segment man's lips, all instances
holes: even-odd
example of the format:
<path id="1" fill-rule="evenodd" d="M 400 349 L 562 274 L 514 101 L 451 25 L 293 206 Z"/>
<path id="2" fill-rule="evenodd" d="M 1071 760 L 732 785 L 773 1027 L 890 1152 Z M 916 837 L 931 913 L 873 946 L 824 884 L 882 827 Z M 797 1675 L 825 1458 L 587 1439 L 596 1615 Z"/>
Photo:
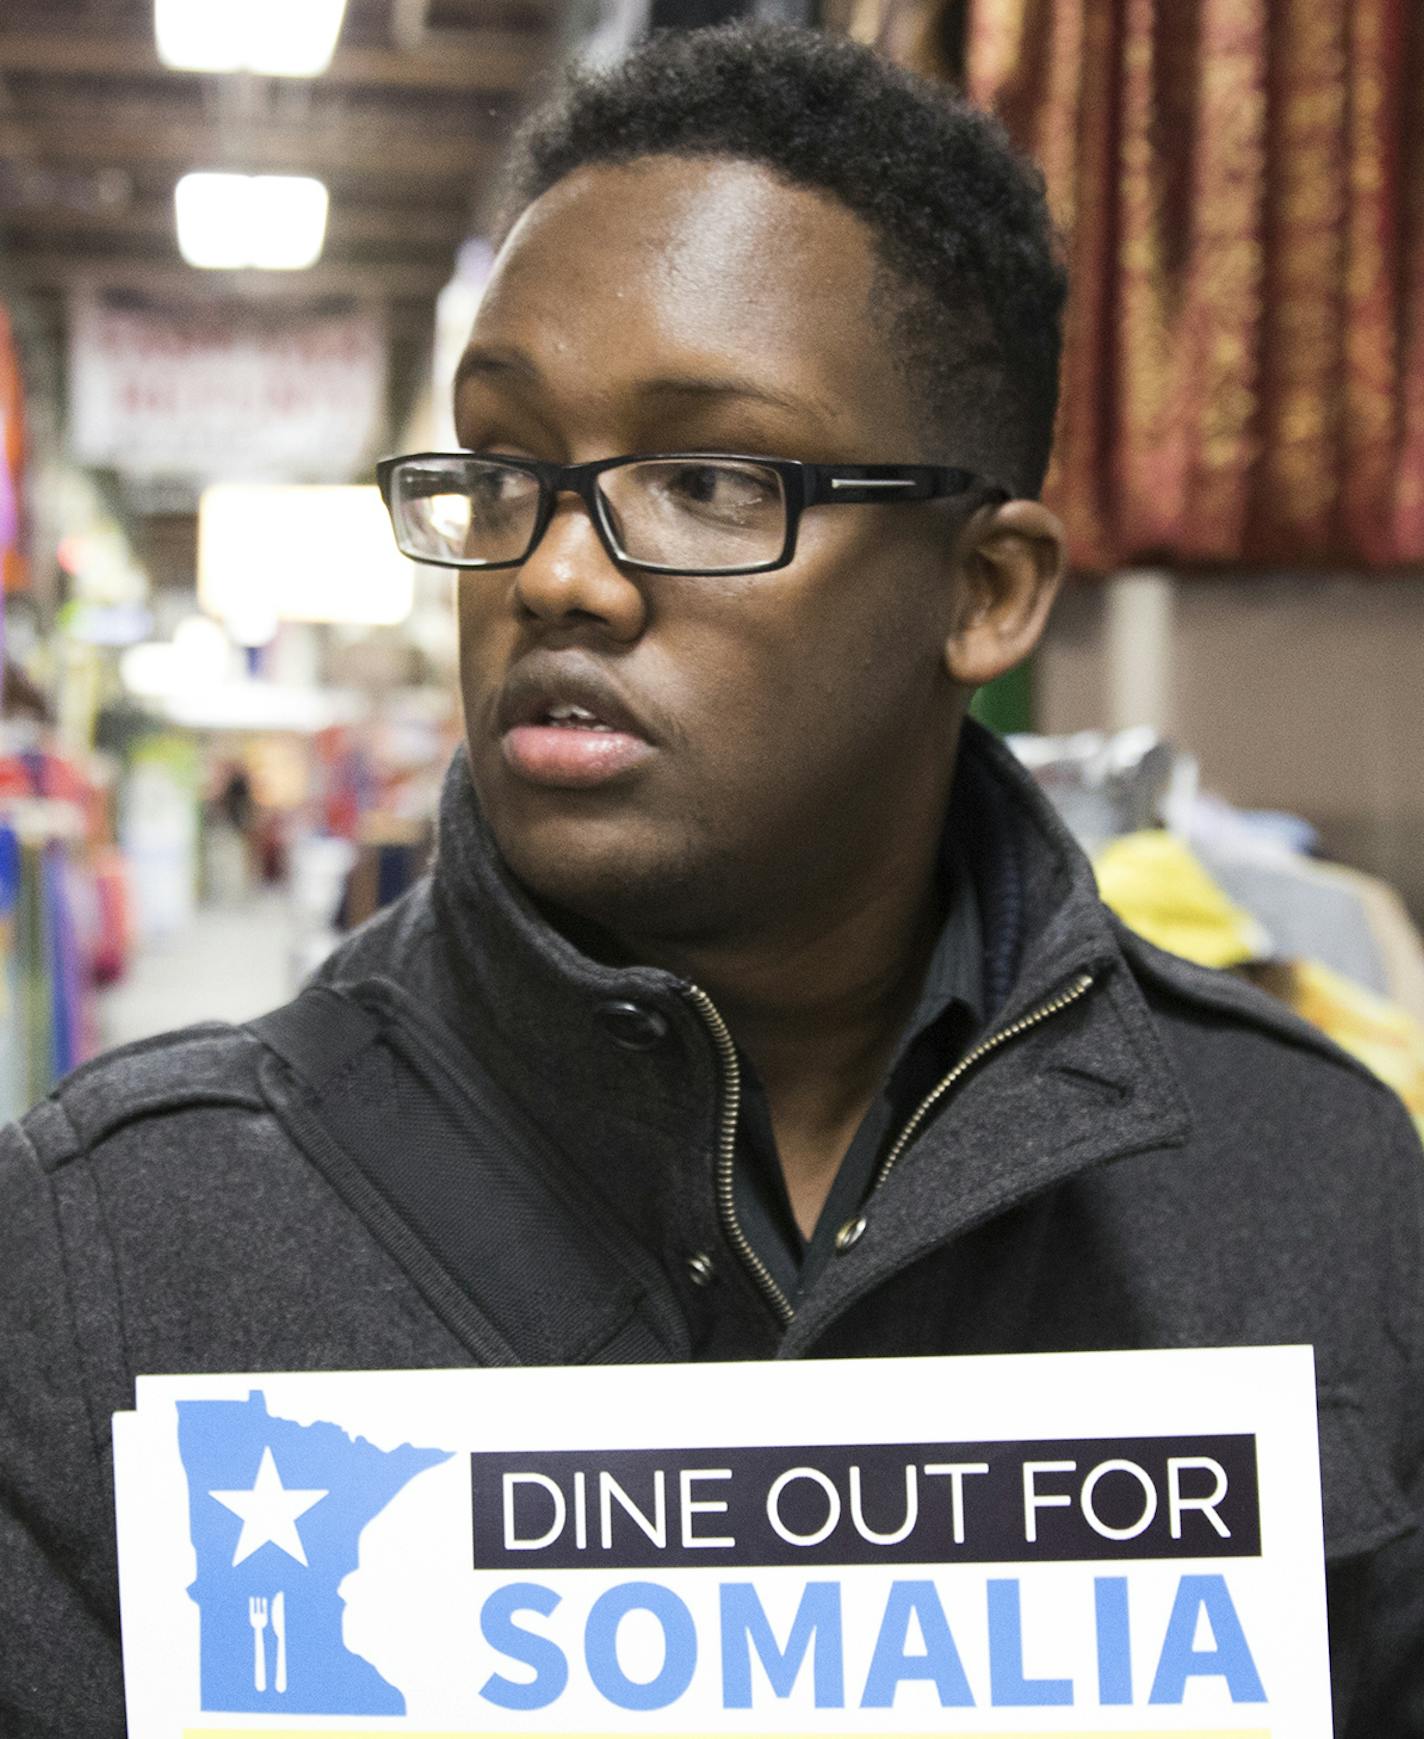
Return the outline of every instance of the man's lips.
<path id="1" fill-rule="evenodd" d="M 584 788 L 604 784 L 648 760 L 656 750 L 638 719 L 602 673 L 585 662 L 530 659 L 512 671 L 501 693 L 497 715 L 503 759 L 513 772 L 530 783 L 563 788 Z"/>
<path id="2" fill-rule="evenodd" d="M 502 734 L 501 745 L 505 761 L 519 776 L 535 784 L 569 788 L 597 786 L 639 765 L 656 752 L 646 740 L 629 732 L 570 724 L 517 724 Z"/>

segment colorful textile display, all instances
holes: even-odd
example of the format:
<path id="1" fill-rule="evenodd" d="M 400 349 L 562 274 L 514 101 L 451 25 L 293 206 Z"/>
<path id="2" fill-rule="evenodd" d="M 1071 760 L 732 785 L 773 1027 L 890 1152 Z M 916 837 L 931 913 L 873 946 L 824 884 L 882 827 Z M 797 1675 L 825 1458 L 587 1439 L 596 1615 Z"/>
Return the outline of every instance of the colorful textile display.
<path id="1" fill-rule="evenodd" d="M 23 549 L 22 480 L 25 457 L 25 425 L 22 383 L 18 358 L 6 310 L 0 305 L 0 594 L 24 587 L 29 577 Z M 0 614 L 0 645 L 3 645 L 3 618 Z"/>
<path id="2" fill-rule="evenodd" d="M 92 793 L 76 768 L 62 757 L 33 749 L 0 757 L 0 1120 L 22 1115 L 95 1048 L 95 1018 L 92 991 L 98 917 L 87 852 Z"/>
<path id="3" fill-rule="evenodd" d="M 47 1093 L 51 1086 L 89 1053 L 91 1032 L 87 984 L 76 933 L 76 902 L 67 847 L 59 841 L 25 837 L 0 815 L 0 1036 L 0 1118 L 19 1116 Z"/>

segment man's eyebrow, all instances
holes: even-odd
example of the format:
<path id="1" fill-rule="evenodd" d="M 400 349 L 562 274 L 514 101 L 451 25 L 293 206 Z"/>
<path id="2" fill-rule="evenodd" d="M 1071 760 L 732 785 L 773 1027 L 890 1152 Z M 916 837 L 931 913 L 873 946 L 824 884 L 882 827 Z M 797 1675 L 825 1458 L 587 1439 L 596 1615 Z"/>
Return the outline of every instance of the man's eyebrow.
<path id="1" fill-rule="evenodd" d="M 538 367 L 523 353 L 516 350 L 501 350 L 471 347 L 464 352 L 458 365 L 453 385 L 457 392 L 465 381 L 475 376 L 496 378 L 511 377 L 532 384 L 538 383 L 540 377 Z"/>
<path id="2" fill-rule="evenodd" d="M 737 376 L 706 377 L 690 376 L 686 377 L 660 377 L 639 383 L 639 390 L 649 396 L 712 399 L 753 399 L 799 415 L 813 414 L 823 416 L 834 414 L 831 408 L 814 400 L 776 391 L 759 382 Z"/>
<path id="3" fill-rule="evenodd" d="M 710 376 L 659 376 L 634 383 L 633 390 L 644 397 L 713 400 L 750 399 L 799 415 L 834 416 L 832 407 L 775 390 L 749 378 L 734 375 Z M 454 388 L 456 392 L 471 378 L 510 379 L 534 386 L 542 382 L 541 370 L 523 351 L 472 347 L 463 354 L 455 375 Z"/>

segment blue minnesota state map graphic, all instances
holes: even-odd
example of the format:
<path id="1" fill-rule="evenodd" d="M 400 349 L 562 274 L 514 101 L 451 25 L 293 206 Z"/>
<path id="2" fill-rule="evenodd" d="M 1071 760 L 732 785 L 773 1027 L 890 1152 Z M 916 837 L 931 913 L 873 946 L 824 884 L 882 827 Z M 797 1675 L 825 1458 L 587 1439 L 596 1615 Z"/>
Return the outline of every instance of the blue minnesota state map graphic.
<path id="1" fill-rule="evenodd" d="M 178 1401 L 179 1446 L 188 1484 L 191 1535 L 198 1572 L 188 1591 L 200 1610 L 201 1707 L 206 1711 L 394 1715 L 405 1713 L 405 1698 L 369 1662 L 345 1648 L 340 1582 L 357 1567 L 361 1532 L 418 1473 L 449 1458 L 449 1451 L 404 1445 L 386 1452 L 328 1422 L 302 1424 L 271 1416 L 263 1391 L 253 1391 L 245 1401 Z"/>

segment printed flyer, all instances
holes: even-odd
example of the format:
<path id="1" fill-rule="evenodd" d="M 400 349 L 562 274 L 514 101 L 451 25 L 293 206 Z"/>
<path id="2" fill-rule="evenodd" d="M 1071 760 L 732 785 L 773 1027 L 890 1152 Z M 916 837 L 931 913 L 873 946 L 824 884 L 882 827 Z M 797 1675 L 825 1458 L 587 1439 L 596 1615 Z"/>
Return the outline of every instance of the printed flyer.
<path id="1" fill-rule="evenodd" d="M 1330 1739 L 1331 1721 L 1312 1352 L 1300 1347 L 727 1365 L 139 1377 L 136 1408 L 114 1421 L 124 1654 L 130 1739 L 356 1735 L 962 1735 Z"/>

